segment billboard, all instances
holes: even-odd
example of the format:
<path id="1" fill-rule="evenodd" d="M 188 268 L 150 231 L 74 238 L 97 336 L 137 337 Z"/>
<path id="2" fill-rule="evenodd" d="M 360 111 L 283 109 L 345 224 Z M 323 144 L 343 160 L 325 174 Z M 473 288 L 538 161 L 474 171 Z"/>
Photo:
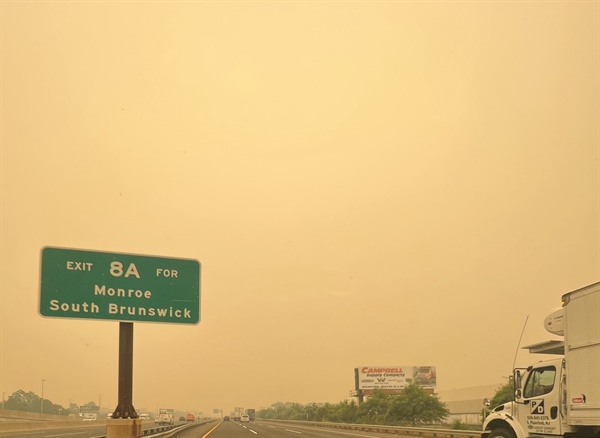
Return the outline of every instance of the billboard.
<path id="1" fill-rule="evenodd" d="M 435 366 L 362 366 L 355 369 L 355 390 L 401 390 L 406 386 L 413 382 L 418 384 L 422 387 L 435 389 L 436 385 L 436 370 Z"/>

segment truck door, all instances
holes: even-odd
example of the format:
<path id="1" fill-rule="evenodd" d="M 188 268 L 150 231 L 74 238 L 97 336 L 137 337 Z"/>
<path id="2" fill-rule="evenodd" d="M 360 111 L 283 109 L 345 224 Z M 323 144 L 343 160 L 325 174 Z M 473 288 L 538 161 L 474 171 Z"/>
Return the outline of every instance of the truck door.
<path id="1" fill-rule="evenodd" d="M 519 417 L 523 426 L 528 432 L 528 434 L 544 434 L 561 435 L 561 424 L 559 400 L 560 386 L 560 374 L 554 365 L 548 365 L 537 368 L 533 368 L 528 374 L 527 379 L 523 388 L 522 396 L 523 400 L 518 403 Z"/>

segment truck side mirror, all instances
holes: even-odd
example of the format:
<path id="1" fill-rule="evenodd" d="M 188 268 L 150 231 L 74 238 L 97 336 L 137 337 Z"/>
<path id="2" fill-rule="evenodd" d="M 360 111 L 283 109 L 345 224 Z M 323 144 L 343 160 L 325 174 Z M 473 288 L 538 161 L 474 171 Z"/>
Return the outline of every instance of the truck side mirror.
<path id="1" fill-rule="evenodd" d="M 489 408 L 491 404 L 491 400 L 489 398 L 485 398 L 484 400 L 483 398 L 483 405 L 487 408 Z"/>
<path id="2" fill-rule="evenodd" d="M 521 386 L 522 379 L 520 370 L 516 369 L 513 373 L 513 385 L 515 389 L 515 390 L 520 388 Z"/>
<path id="3" fill-rule="evenodd" d="M 519 388 L 515 390 L 515 400 L 520 399 L 522 396 L 522 392 L 520 388 Z"/>

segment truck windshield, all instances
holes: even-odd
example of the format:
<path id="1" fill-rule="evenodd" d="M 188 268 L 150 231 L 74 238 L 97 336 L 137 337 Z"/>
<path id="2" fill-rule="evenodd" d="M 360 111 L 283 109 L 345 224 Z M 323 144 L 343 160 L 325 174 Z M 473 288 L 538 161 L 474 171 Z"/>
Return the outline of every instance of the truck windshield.
<path id="1" fill-rule="evenodd" d="M 546 367 L 532 370 L 528 377 L 528 379 L 524 391 L 524 397 L 527 398 L 539 396 L 550 393 L 554 386 L 556 371 L 554 366 Z"/>

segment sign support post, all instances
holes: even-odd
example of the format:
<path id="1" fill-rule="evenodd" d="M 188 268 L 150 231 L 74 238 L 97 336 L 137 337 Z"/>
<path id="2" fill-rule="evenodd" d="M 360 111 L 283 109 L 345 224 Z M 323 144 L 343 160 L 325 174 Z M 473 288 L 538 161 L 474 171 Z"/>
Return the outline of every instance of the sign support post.
<path id="1" fill-rule="evenodd" d="M 142 436 L 142 422 L 134 408 L 132 401 L 133 397 L 133 322 L 119 322 L 119 349 L 118 404 L 114 412 L 111 420 L 107 423 L 106 438 L 136 438 Z"/>
<path id="2" fill-rule="evenodd" d="M 113 419 L 126 418 L 139 418 L 132 403 L 133 383 L 133 323 L 129 322 L 119 322 L 119 367 L 118 404 L 112 416 Z"/>

